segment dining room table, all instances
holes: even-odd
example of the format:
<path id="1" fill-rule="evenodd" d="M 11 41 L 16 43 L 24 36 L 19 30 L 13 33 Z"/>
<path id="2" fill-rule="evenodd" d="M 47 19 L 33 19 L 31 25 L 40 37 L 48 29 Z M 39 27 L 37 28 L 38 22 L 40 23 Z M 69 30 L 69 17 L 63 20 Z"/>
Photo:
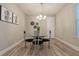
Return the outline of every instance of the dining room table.
<path id="1" fill-rule="evenodd" d="M 36 36 L 34 35 L 32 36 L 33 38 L 33 43 L 34 45 L 38 45 L 39 47 L 39 45 L 43 44 L 43 38 L 47 36 L 45 35 L 40 35 Z"/>

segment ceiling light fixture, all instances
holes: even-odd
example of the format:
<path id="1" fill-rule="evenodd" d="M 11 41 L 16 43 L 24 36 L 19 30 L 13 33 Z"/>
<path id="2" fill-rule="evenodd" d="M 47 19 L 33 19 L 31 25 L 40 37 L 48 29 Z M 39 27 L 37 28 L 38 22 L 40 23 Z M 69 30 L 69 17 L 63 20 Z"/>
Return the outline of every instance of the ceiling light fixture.
<path id="1" fill-rule="evenodd" d="M 36 19 L 41 20 L 45 20 L 47 16 L 43 14 L 43 3 L 40 3 L 41 7 L 41 11 L 39 16 L 36 17 Z"/>

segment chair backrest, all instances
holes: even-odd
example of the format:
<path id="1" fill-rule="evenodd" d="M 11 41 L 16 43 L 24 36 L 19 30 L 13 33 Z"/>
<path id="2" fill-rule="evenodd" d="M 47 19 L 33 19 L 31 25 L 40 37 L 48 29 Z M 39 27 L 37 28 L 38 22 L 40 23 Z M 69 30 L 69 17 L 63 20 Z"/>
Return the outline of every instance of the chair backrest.
<path id="1" fill-rule="evenodd" d="M 49 39 L 51 39 L 51 29 L 49 32 Z"/>
<path id="2" fill-rule="evenodd" d="M 26 36 L 26 31 L 23 32 L 24 36 L 24 40 Z"/>

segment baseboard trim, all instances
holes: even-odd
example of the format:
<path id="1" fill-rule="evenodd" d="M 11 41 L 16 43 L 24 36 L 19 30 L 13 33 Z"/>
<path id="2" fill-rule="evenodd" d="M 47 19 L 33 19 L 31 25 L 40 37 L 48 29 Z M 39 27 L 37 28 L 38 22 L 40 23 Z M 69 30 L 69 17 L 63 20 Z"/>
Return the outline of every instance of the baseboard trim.
<path id="1" fill-rule="evenodd" d="M 0 56 L 1 56 L 8 51 L 13 48 L 19 44 L 23 41 L 23 39 L 21 40 L 16 43 L 15 43 L 7 48 L 0 51 Z"/>
<path id="2" fill-rule="evenodd" d="M 67 42 L 56 37 L 54 38 L 56 39 L 63 43 L 67 45 L 73 49 L 77 51 L 79 51 L 79 47 L 78 47 Z"/>

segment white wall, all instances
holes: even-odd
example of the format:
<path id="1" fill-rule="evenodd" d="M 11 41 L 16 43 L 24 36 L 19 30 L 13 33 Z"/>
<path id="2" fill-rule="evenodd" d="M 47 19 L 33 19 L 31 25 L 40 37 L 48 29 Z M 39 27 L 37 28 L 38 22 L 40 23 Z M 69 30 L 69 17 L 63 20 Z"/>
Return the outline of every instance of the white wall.
<path id="1" fill-rule="evenodd" d="M 26 19 L 25 23 L 26 25 L 25 24 L 26 32 L 26 36 L 30 36 L 34 34 L 33 33 L 34 29 L 33 28 L 30 24 L 31 21 L 38 22 L 39 22 L 40 26 L 40 34 L 43 35 L 47 35 L 48 38 L 49 35 L 48 34 L 49 30 L 52 30 L 52 38 L 54 35 L 54 26 L 55 28 L 54 23 L 55 18 L 52 16 L 48 16 L 46 20 L 44 20 L 40 21 L 36 19 L 36 16 L 27 16 Z"/>
<path id="2" fill-rule="evenodd" d="M 79 47 L 79 39 L 76 39 L 76 35 L 75 37 L 76 32 L 75 27 L 76 29 L 75 24 L 75 19 L 76 21 L 75 17 L 75 13 L 74 4 L 67 4 L 56 16 L 56 37 L 69 43 L 75 45 Z"/>
<path id="3" fill-rule="evenodd" d="M 11 11 L 13 11 L 18 17 L 19 21 L 19 25 L 14 24 L 1 21 L 0 22 L 0 50 L 1 50 L 8 47 L 17 42 L 23 39 L 23 35 L 24 25 L 24 21 L 25 19 L 24 15 L 20 10 L 15 4 L 0 4 L 1 5 L 2 5 L 7 8 Z"/>

